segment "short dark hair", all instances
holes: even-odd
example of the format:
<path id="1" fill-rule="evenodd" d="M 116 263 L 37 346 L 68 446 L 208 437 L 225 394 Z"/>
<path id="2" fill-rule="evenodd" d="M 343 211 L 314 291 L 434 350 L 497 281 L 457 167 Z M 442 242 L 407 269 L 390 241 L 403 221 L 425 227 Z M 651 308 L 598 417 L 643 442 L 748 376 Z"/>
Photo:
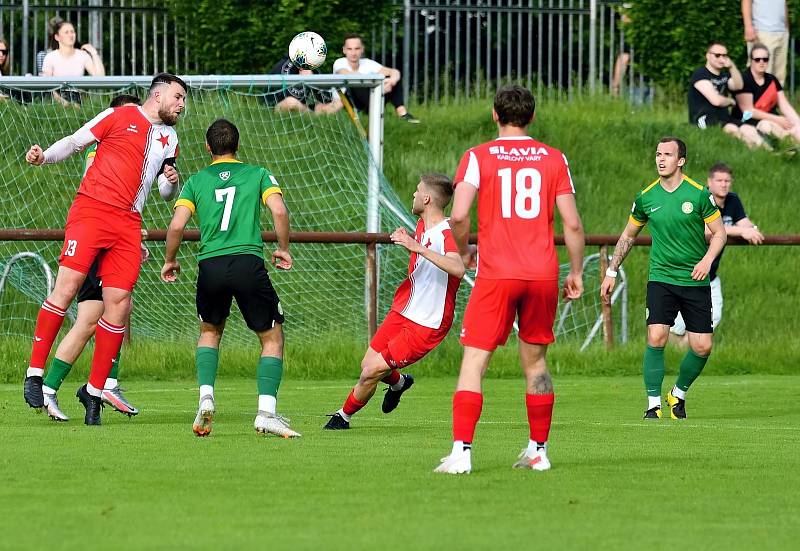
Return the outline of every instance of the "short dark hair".
<path id="1" fill-rule="evenodd" d="M 494 109 L 497 114 L 500 124 L 504 126 L 509 125 L 522 128 L 529 125 L 535 112 L 535 99 L 531 91 L 524 87 L 517 84 L 509 84 L 501 87 L 497 92 L 494 99 Z"/>
<path id="2" fill-rule="evenodd" d="M 708 176 L 710 177 L 716 173 L 726 173 L 732 177 L 733 175 L 732 168 L 728 165 L 722 162 L 717 162 L 709 169 Z"/>
<path id="3" fill-rule="evenodd" d="M 436 205 L 442 209 L 446 208 L 450 202 L 453 195 L 453 185 L 451 179 L 446 175 L 439 173 L 425 173 L 420 176 L 420 179 L 436 198 Z"/>
<path id="4" fill-rule="evenodd" d="M 237 128 L 233 123 L 226 119 L 221 118 L 214 121 L 207 130 L 206 135 L 206 142 L 209 146 L 213 155 L 235 154 L 238 149 L 239 141 L 239 132 Z"/>
<path id="5" fill-rule="evenodd" d="M 706 52 L 707 51 L 709 51 L 713 46 L 718 45 L 723 47 L 727 49 L 727 46 L 722 42 L 718 40 L 713 40 L 708 43 Z"/>
<path id="6" fill-rule="evenodd" d="M 687 154 L 687 150 L 686 145 L 682 140 L 676 137 L 672 136 L 662 137 L 658 144 L 674 142 L 678 148 L 678 158 L 686 158 Z"/>
<path id="7" fill-rule="evenodd" d="M 141 105 L 141 101 L 139 97 L 134 95 L 126 94 L 122 94 L 113 98 L 110 104 L 109 108 L 115 108 L 120 107 L 126 104 L 130 104 Z"/>
<path id="8" fill-rule="evenodd" d="M 359 39 L 363 45 L 364 41 L 360 34 L 354 33 L 347 33 L 344 37 L 343 45 L 347 40 L 354 39 Z"/>
<path id="9" fill-rule="evenodd" d="M 155 88 L 161 85 L 165 84 L 178 83 L 184 90 L 188 92 L 188 88 L 185 82 L 180 78 L 170 73 L 158 73 L 153 79 L 149 88 L 149 94 L 152 94 Z"/>

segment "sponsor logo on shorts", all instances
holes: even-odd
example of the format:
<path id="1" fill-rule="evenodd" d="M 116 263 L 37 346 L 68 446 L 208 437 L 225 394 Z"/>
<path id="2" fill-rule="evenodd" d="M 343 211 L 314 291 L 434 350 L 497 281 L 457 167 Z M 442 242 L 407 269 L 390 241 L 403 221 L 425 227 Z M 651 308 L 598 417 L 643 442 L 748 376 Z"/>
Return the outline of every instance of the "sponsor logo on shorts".
<path id="1" fill-rule="evenodd" d="M 681 208 L 682 208 L 683 213 L 687 214 L 691 214 L 693 211 L 693 205 L 692 203 L 687 201 L 683 203 Z"/>
<path id="2" fill-rule="evenodd" d="M 277 310 L 280 315 L 283 315 L 284 313 L 282 309 L 281 303 L 279 301 L 277 305 Z"/>
<path id="3" fill-rule="evenodd" d="M 222 181 L 227 181 L 230 177 L 231 174 L 230 171 L 224 171 L 220 173 L 219 172 L 219 176 Z"/>

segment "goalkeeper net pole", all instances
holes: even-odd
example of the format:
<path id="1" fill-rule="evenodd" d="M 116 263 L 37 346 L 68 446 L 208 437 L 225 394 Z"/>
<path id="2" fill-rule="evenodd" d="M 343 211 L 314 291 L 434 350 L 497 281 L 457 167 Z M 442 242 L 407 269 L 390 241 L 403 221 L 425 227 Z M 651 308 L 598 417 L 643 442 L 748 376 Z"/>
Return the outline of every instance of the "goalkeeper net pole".
<path id="1" fill-rule="evenodd" d="M 408 253 L 373 234 L 385 234 L 399 227 L 415 228 L 407 196 L 401 200 L 382 174 L 383 118 L 382 76 L 336 75 L 293 76 L 271 75 L 185 77 L 189 90 L 187 106 L 176 128 L 180 142 L 179 172 L 183 181 L 211 162 L 204 148 L 206 127 L 217 118 L 228 118 L 240 128 L 240 160 L 270 169 L 280 183 L 290 212 L 292 232 L 366 233 L 361 241 L 338 240 L 325 243 L 300 239 L 291 246 L 296 265 L 289 272 L 275 271 L 270 274 L 287 316 L 285 329 L 290 338 L 313 343 L 321 337 L 364 339 L 390 308 L 395 290 L 407 273 Z M 23 155 L 34 142 L 46 147 L 73 132 L 106 108 L 113 97 L 125 93 L 145 98 L 151 77 L 82 77 L 77 79 L 0 77 L 0 93 L 9 98 L 0 102 L 0 122 L 6 139 L 0 141 L 0 230 L 11 230 L 16 237 L 0 238 L 0 334 L 30 338 L 38 309 L 51 287 L 61 247 L 61 231 L 84 170 L 83 156 L 75 155 L 61 163 L 39 167 L 27 166 Z M 131 327 L 136 339 L 188 342 L 196 339 L 195 289 L 197 242 L 188 242 L 180 249 L 181 277 L 176 284 L 166 285 L 158 278 L 164 252 L 162 243 L 149 241 L 151 260 L 144 264 L 135 292 Z M 370 88 L 371 115 L 368 126 L 368 141 L 344 109 L 332 114 L 276 111 L 275 104 L 290 95 L 302 96 L 308 105 L 331 102 L 340 86 Z M 594 330 L 600 313 L 597 290 L 598 260 L 591 260 L 586 267 L 587 292 L 558 318 L 557 335 L 584 340 Z M 143 227 L 153 233 L 166 229 L 172 216 L 172 206 L 153 192 L 143 212 Z M 249 342 L 253 335 L 236 319 L 226 329 L 226 342 Z M 467 280 L 459 292 L 457 317 L 461 315 L 471 288 Z M 53 100 L 54 90 L 76 100 L 67 109 Z M 262 212 L 262 229 L 272 229 L 268 213 Z M 37 238 L 24 239 L 27 230 L 36 230 Z M 69 312 L 74 320 L 75 304 Z M 197 228 L 194 219 L 188 229 Z"/>

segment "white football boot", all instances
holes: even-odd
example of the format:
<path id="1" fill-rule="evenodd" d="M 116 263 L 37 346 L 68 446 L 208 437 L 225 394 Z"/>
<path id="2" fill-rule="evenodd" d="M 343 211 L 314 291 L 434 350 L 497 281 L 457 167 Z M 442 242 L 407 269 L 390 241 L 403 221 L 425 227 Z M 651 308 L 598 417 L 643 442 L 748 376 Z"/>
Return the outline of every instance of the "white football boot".
<path id="1" fill-rule="evenodd" d="M 44 409 L 50 418 L 59 422 L 65 422 L 69 420 L 69 417 L 60 410 L 56 395 L 55 393 L 51 394 L 43 393 L 44 401 Z"/>
<path id="2" fill-rule="evenodd" d="M 435 473 L 458 474 L 469 474 L 471 471 L 471 449 L 467 449 L 460 452 L 455 452 L 441 459 L 441 463 L 434 471 Z"/>
<path id="3" fill-rule="evenodd" d="M 545 444 L 545 449 L 538 450 L 531 455 L 526 447 L 519 455 L 518 460 L 513 465 L 514 468 L 519 468 L 540 471 L 545 471 L 551 469 L 551 464 L 547 456 Z"/>
<path id="4" fill-rule="evenodd" d="M 279 415 L 265 411 L 259 410 L 254 422 L 254 429 L 260 434 L 271 434 L 287 438 L 296 438 L 302 435 L 289 427 L 289 419 Z"/>
<path id="5" fill-rule="evenodd" d="M 201 398 L 197 414 L 194 421 L 192 429 L 195 435 L 199 437 L 204 437 L 209 435 L 212 429 L 213 417 L 215 413 L 215 406 L 213 397 L 210 395 L 206 395 Z"/>

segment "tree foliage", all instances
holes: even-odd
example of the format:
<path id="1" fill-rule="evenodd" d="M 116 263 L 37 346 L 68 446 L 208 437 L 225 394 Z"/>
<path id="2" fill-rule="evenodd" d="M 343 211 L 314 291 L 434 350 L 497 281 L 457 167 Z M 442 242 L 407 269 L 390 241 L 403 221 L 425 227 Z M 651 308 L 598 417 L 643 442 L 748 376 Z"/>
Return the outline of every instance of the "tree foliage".
<path id="1" fill-rule="evenodd" d="M 168 4 L 178 20 L 185 18 L 189 29 L 186 37 L 189 54 L 203 72 L 222 74 L 238 74 L 265 73 L 282 57 L 286 55 L 289 42 L 297 32 L 312 30 L 325 38 L 329 49 L 328 68 L 335 57 L 340 57 L 343 35 L 354 32 L 369 36 L 373 27 L 389 20 L 394 3 L 390 0 L 172 0 Z"/>

